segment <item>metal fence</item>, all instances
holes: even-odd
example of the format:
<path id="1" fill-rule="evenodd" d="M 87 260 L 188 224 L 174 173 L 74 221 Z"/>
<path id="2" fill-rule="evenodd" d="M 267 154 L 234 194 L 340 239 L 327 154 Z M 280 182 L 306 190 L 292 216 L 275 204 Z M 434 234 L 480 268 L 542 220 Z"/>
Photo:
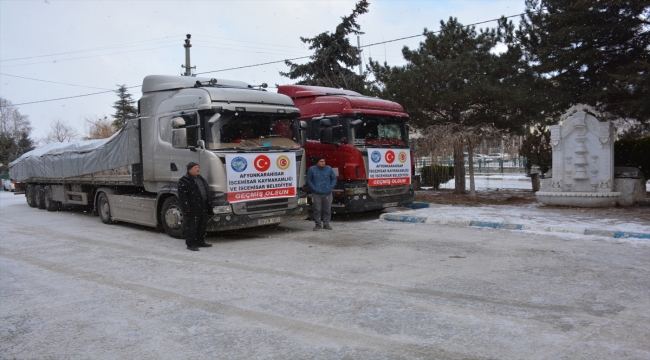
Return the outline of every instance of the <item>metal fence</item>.
<path id="1" fill-rule="evenodd" d="M 476 174 L 511 173 L 529 174 L 526 167 L 527 159 L 523 157 L 516 157 L 511 160 L 505 161 L 501 159 L 497 160 L 486 161 L 485 159 L 474 159 L 474 171 Z M 415 159 L 415 167 L 418 172 L 422 167 L 431 165 L 450 166 L 454 165 L 453 160 L 449 159 L 445 160 L 426 157 L 420 157 Z M 466 173 L 468 173 L 469 165 L 467 159 L 465 162 Z"/>

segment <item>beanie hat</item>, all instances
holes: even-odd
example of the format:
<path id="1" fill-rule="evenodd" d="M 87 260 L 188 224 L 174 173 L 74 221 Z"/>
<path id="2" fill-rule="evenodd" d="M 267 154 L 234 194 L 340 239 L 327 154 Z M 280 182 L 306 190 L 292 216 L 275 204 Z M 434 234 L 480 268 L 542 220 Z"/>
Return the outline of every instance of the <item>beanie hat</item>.
<path id="1" fill-rule="evenodd" d="M 317 156 L 315 157 L 314 158 L 314 163 L 320 162 L 319 161 L 324 159 L 325 158 L 321 156 Z"/>
<path id="2" fill-rule="evenodd" d="M 188 172 L 191 169 L 195 166 L 199 166 L 199 164 L 195 162 L 189 162 L 186 167 L 187 167 Z"/>

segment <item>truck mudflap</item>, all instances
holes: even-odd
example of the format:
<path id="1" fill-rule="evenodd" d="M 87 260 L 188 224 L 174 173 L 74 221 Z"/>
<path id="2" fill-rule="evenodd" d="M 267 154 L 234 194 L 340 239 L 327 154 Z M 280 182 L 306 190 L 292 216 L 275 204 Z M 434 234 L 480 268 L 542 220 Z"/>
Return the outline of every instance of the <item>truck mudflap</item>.
<path id="1" fill-rule="evenodd" d="M 346 213 L 351 213 L 378 210 L 391 207 L 398 207 L 410 205 L 414 200 L 414 192 L 412 188 L 407 193 L 399 195 L 374 197 L 367 194 L 335 196 L 333 197 L 332 212 L 337 214 Z"/>
<path id="2" fill-rule="evenodd" d="M 269 225 L 275 225 L 291 221 L 304 220 L 308 217 L 308 205 L 300 205 L 295 208 L 284 211 L 272 213 L 251 215 L 238 215 L 233 213 L 223 214 L 215 214 L 208 222 L 206 231 L 211 232 L 231 230 Z"/>

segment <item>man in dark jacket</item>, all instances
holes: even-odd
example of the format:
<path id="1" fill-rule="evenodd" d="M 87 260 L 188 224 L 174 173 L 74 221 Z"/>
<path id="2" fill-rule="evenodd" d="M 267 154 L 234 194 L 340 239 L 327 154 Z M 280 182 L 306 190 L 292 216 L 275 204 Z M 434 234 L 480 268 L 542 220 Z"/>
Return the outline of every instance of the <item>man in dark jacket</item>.
<path id="1" fill-rule="evenodd" d="M 307 183 L 312 192 L 312 202 L 313 218 L 315 223 L 314 232 L 321 229 L 333 230 L 330 226 L 332 198 L 333 200 L 332 191 L 336 183 L 336 175 L 330 166 L 325 165 L 325 159 L 321 157 L 316 157 L 317 165 L 310 167 L 307 173 Z"/>
<path id="2" fill-rule="evenodd" d="M 200 247 L 209 247 L 213 244 L 207 244 L 204 239 L 209 215 L 211 209 L 209 195 L 209 189 L 207 181 L 200 175 L 200 165 L 194 162 L 187 163 L 187 173 L 182 176 L 178 182 L 178 192 L 179 198 L 183 212 L 183 231 L 186 241 L 187 249 L 193 251 L 198 251 Z"/>

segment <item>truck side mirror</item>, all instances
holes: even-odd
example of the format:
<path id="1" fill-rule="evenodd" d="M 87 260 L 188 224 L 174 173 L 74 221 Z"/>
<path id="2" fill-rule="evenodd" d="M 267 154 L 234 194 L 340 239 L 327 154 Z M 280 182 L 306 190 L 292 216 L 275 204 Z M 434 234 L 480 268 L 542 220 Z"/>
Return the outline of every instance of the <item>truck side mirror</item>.
<path id="1" fill-rule="evenodd" d="M 306 121 L 299 121 L 299 128 L 300 144 L 303 148 L 306 145 L 308 124 Z"/>
<path id="2" fill-rule="evenodd" d="M 185 126 L 186 124 L 185 119 L 184 119 L 181 117 L 176 117 L 171 120 L 171 122 L 172 128 L 175 129 L 181 128 Z"/>
<path id="3" fill-rule="evenodd" d="M 324 144 L 332 144 L 334 143 L 333 138 L 333 130 L 332 126 L 331 121 L 330 119 L 321 119 L 319 123 L 320 131 L 320 142 Z"/>
<path id="4" fill-rule="evenodd" d="M 332 127 L 321 127 L 320 130 L 320 142 L 324 144 L 333 144 L 333 131 Z"/>
<path id="5" fill-rule="evenodd" d="M 184 128 L 174 128 L 172 131 L 172 146 L 175 148 L 187 148 L 187 130 Z"/>
<path id="6" fill-rule="evenodd" d="M 187 130 L 185 129 L 186 121 L 181 117 L 175 117 L 171 119 L 172 133 L 172 146 L 175 148 L 187 148 Z"/>

